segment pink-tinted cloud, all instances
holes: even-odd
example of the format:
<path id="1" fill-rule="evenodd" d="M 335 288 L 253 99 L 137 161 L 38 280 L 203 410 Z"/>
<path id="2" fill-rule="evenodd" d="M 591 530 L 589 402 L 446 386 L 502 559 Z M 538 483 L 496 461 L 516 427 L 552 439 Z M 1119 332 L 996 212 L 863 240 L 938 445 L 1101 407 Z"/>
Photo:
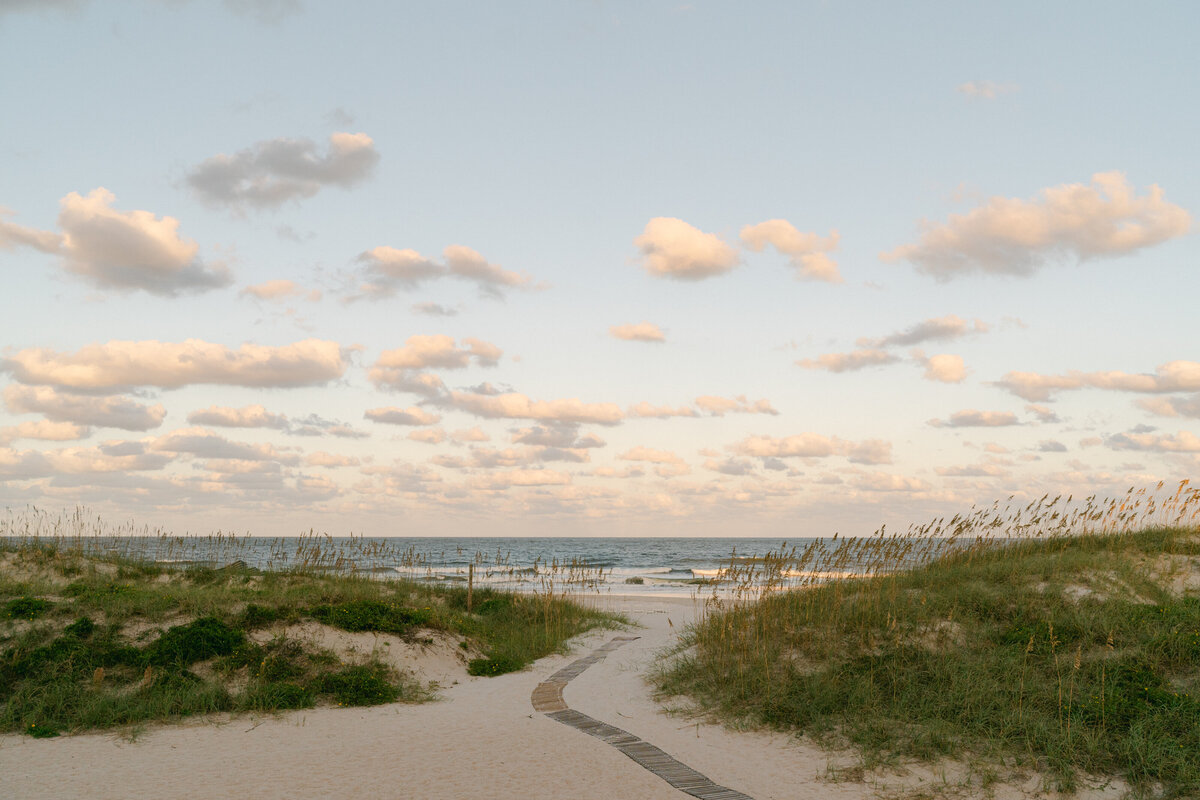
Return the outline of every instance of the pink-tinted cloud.
<path id="1" fill-rule="evenodd" d="M 765 399 L 761 399 L 752 403 L 748 401 L 745 395 L 739 395 L 733 398 L 703 395 L 695 399 L 696 406 L 709 415 L 720 417 L 727 413 L 735 413 L 777 415 L 778 411 L 774 409 L 769 401 Z"/>
<path id="2" fill-rule="evenodd" d="M 644 322 L 619 325 L 610 327 L 609 332 L 615 338 L 628 341 L 637 341 L 657 343 L 661 343 L 666 341 L 663 331 L 654 323 Z"/>
<path id="3" fill-rule="evenodd" d="M 1189 396 L 1158 398 L 1141 398 L 1136 401 L 1136 405 L 1149 412 L 1160 416 L 1171 417 L 1184 417 L 1200 419 L 1200 393 Z"/>
<path id="4" fill-rule="evenodd" d="M 1115 450 L 1127 450 L 1172 453 L 1200 453 L 1200 437 L 1188 431 L 1181 431 L 1175 434 L 1137 433 L 1133 432 L 1116 434 L 1108 438 L 1107 442 L 1109 447 Z"/>
<path id="5" fill-rule="evenodd" d="M 890 464 L 892 460 L 892 443 L 880 440 L 851 441 L 808 432 L 779 438 L 763 435 L 751 436 L 727 448 L 738 455 L 765 458 L 788 458 L 792 457 L 815 458 L 825 458 L 836 455 L 844 456 L 853 463 L 876 464 Z"/>
<path id="6" fill-rule="evenodd" d="M 895 346 L 910 346 L 932 341 L 944 341 L 956 339 L 972 334 L 984 333 L 990 328 L 987 324 L 977 319 L 972 323 L 956 315 L 951 314 L 943 317 L 927 319 L 908 328 L 879 338 L 862 337 L 855 343 L 862 348 L 885 348 Z"/>
<path id="7" fill-rule="evenodd" d="M 221 427 L 244 428 L 262 428 L 284 430 L 289 429 L 289 423 L 285 415 L 270 412 L 259 403 L 239 408 L 212 406 L 206 409 L 194 411 L 188 414 L 187 421 L 194 425 L 207 425 Z"/>
<path id="8" fill-rule="evenodd" d="M 489 490 L 502 490 L 514 487 L 533 487 L 566 485 L 571 483 L 571 476 L 567 473 L 546 469 L 523 469 L 491 473 L 471 478 L 470 485 L 474 488 Z"/>
<path id="9" fill-rule="evenodd" d="M 913 358 L 925 367 L 923 377 L 928 380 L 946 383 L 958 383 L 963 381 L 967 374 L 963 358 L 957 355 L 947 354 L 937 354 L 927 358 L 917 353 Z"/>
<path id="10" fill-rule="evenodd" d="M 630 461 L 638 461 L 659 464 L 682 464 L 683 460 L 679 455 L 671 451 L 659 450 L 641 446 L 637 446 L 619 455 L 619 459 Z"/>
<path id="11" fill-rule="evenodd" d="M 441 416 L 415 406 L 411 406 L 404 409 L 393 407 L 384 407 L 367 410 L 364 414 L 364 418 L 379 423 L 413 426 L 423 426 L 435 424 L 441 420 Z"/>
<path id="12" fill-rule="evenodd" d="M 446 440 L 446 432 L 440 428 L 428 428 L 413 431 L 408 434 L 407 438 L 413 441 L 429 444 L 439 444 Z"/>
<path id="13" fill-rule="evenodd" d="M 329 468 L 336 468 L 358 466 L 361 464 L 360 458 L 330 453 L 322 451 L 318 451 L 308 455 L 305 459 L 305 463 L 310 466 L 315 466 Z"/>
<path id="14" fill-rule="evenodd" d="M 679 280 L 698 281 L 728 272 L 738 264 L 738 253 L 716 235 L 703 232 L 680 219 L 657 216 L 648 222 L 642 234 L 635 238 L 634 243 L 643 255 L 643 267 L 651 276 Z"/>
<path id="15" fill-rule="evenodd" d="M 187 454 L 207 459 L 247 460 L 252 461 L 277 461 L 281 463 L 294 464 L 300 460 L 296 455 L 278 450 L 272 445 L 264 443 L 244 443 L 232 441 L 204 428 L 196 427 L 177 430 L 156 439 L 148 446 L 151 451 L 179 454 Z"/>
<path id="16" fill-rule="evenodd" d="M 1044 189 L 1039 197 L 1031 200 L 993 197 L 987 204 L 963 215 L 951 215 L 946 223 L 925 223 L 922 236 L 916 244 L 903 245 L 880 256 L 887 261 L 909 261 L 921 272 L 942 280 L 974 272 L 1028 276 L 1047 262 L 1121 256 L 1184 235 L 1190 227 L 1190 213 L 1166 200 L 1158 185 L 1150 185 L 1147 195 L 1137 196 L 1120 171 L 1093 174 L 1091 185 L 1069 184 Z"/>
<path id="17" fill-rule="evenodd" d="M 434 367 L 449 369 L 460 369 L 468 367 L 473 360 L 478 366 L 495 367 L 503 352 L 496 346 L 483 340 L 472 338 L 463 338 L 461 347 L 457 345 L 454 338 L 446 335 L 415 335 L 408 338 L 404 347 L 384 351 L 374 365 L 378 368 L 409 369 L 422 369 Z"/>
<path id="18" fill-rule="evenodd" d="M 238 293 L 242 296 L 251 296 L 261 300 L 284 300 L 292 298 L 305 297 L 311 302 L 315 302 L 321 299 L 323 293 L 319 290 L 305 290 L 293 281 L 286 279 L 274 279 L 260 284 L 247 286 Z"/>
<path id="19" fill-rule="evenodd" d="M 71 355 L 46 348 L 31 348 L 22 350 L 0 362 L 0 366 L 21 383 L 95 392 L 120 392 L 132 387 L 149 386 L 171 389 L 193 384 L 213 384 L 252 387 L 294 387 L 320 385 L 342 376 L 346 367 L 343 349 L 335 342 L 309 339 L 282 346 L 243 345 L 235 349 L 197 339 L 188 339 L 181 343 L 153 341 L 114 341 L 86 346 Z"/>
<path id="20" fill-rule="evenodd" d="M 824 370 L 835 373 L 861 370 L 870 367 L 895 363 L 901 360 L 898 355 L 883 350 L 873 349 L 861 349 L 850 352 L 844 353 L 829 353 L 820 355 L 817 359 L 804 359 L 796 361 L 796 364 L 806 369 Z"/>
<path id="21" fill-rule="evenodd" d="M 1061 375 L 1046 375 L 1033 372 L 1010 371 L 994 384 L 1028 401 L 1037 402 L 1049 400 L 1054 392 L 1091 388 L 1138 393 L 1164 393 L 1200 390 L 1200 362 L 1178 360 L 1159 365 L 1154 374 L 1137 374 L 1114 371 L 1082 372 L 1073 370 Z"/>
<path id="22" fill-rule="evenodd" d="M 991 411 L 984 411 L 972 409 L 955 412 L 946 420 L 938 419 L 930 419 L 927 424 L 933 427 L 998 427 L 1013 426 L 1021 424 L 1015 414 L 1011 412 Z"/>
<path id="23" fill-rule="evenodd" d="M 695 417 L 699 416 L 698 412 L 693 408 L 685 406 L 678 407 L 660 406 L 655 406 L 647 402 L 643 401 L 629 408 L 628 413 L 630 417 L 653 418 L 686 417 Z"/>
<path id="24" fill-rule="evenodd" d="M 1020 87 L 1012 83 L 1001 83 L 985 80 L 973 80 L 959 85 L 956 90 L 972 99 L 994 100 L 1002 95 L 1018 92 Z"/>
<path id="25" fill-rule="evenodd" d="M 0 445 L 6 445 L 16 440 L 25 439 L 57 441 L 70 441 L 83 439 L 91 434 L 90 428 L 70 422 L 56 421 L 44 419 L 21 422 L 14 426 L 0 427 Z"/>
<path id="26" fill-rule="evenodd" d="M 762 252 L 768 244 L 775 247 L 778 252 L 789 257 L 789 261 L 796 271 L 796 278 L 800 280 L 816 280 L 834 283 L 844 283 L 836 262 L 827 254 L 837 249 L 839 238 L 837 231 L 831 231 L 829 237 L 823 238 L 814 233 L 802 233 L 789 222 L 782 219 L 774 219 L 753 225 L 744 226 L 740 233 L 741 242 L 748 248 L 756 252 Z"/>
<path id="27" fill-rule="evenodd" d="M 29 386 L 9 385 L 4 392 L 4 398 L 7 408 L 14 413 L 41 413 L 49 420 L 74 423 L 81 426 L 110 427 L 134 431 L 150 430 L 161 425 L 166 415 L 166 409 L 160 404 L 148 406 L 125 397 L 113 396 L 101 397 L 61 393 L 48 386 Z"/>
<path id="28" fill-rule="evenodd" d="M 486 394 L 452 391 L 446 401 L 453 407 L 486 418 L 524 419 L 547 422 L 567 422 L 615 425 L 624 418 L 619 407 L 612 403 L 585 403 L 576 398 L 558 399 L 547 401 L 537 401 L 519 393 Z"/>

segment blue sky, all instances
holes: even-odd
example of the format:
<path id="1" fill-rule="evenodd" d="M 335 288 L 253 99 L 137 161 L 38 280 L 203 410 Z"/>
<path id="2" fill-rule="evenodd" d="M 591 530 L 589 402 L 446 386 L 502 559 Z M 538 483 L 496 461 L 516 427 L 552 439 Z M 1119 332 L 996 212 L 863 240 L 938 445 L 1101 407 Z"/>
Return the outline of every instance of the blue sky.
<path id="1" fill-rule="evenodd" d="M 807 535 L 866 532 L 1016 495 L 1107 492 L 1193 476 L 1200 461 L 1200 356 L 1196 352 L 1197 88 L 1193 37 L 1200 15 L 1190 4 L 712 3 L 319 3 L 296 0 L 0 2 L 0 261 L 6 280 L 0 359 L 0 503 L 93 510 L 175 529 L 287 534 L 316 527 L 337 534 Z M 649 417 L 643 403 L 689 416 Z"/>

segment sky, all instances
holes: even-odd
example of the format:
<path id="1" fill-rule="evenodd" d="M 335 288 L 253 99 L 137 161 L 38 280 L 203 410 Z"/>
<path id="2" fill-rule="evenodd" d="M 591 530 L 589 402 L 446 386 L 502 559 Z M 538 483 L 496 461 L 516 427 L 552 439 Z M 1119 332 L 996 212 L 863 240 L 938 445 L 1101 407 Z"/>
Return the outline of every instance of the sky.
<path id="1" fill-rule="evenodd" d="M 173 531 L 394 536 L 859 536 L 989 504 L 1059 494 L 1108 496 L 1200 473 L 1200 256 L 1195 215 L 1200 212 L 1200 58 L 1194 45 L 1200 10 L 1194 3 L 702 2 L 321 3 L 305 0 L 0 0 L 0 504 L 10 509 L 74 510 Z"/>

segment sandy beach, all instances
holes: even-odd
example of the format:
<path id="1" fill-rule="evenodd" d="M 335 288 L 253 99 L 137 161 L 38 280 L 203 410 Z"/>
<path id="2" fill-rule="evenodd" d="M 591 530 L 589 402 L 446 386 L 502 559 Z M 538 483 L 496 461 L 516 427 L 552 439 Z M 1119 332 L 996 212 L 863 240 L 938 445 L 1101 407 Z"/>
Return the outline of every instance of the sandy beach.
<path id="1" fill-rule="evenodd" d="M 686 796 L 609 745 L 533 710 L 530 698 L 535 687 L 554 672 L 614 638 L 614 631 L 597 631 L 575 641 L 570 655 L 545 658 L 526 671 L 488 679 L 461 675 L 431 703 L 354 709 L 327 708 L 260 717 L 226 716 L 148 727 L 132 741 L 120 734 L 100 733 L 39 740 L 17 735 L 0 735 L 0 765 L 4 797 L 16 800 L 149 797 L 162 798 L 468 798 L 681 798 Z M 829 754 L 786 735 L 735 731 L 662 711 L 642 678 L 655 653 L 674 642 L 680 631 L 701 609 L 702 603 L 693 599 L 601 596 L 590 601 L 628 615 L 639 627 L 620 635 L 639 636 L 572 679 L 562 694 L 569 707 L 641 737 L 719 784 L 760 800 L 791 798 L 868 798 L 899 789 L 931 791 L 962 779 L 961 771 L 920 768 L 886 778 L 852 779 L 854 758 Z M 1040 784 L 1034 777 L 1023 786 L 1002 787 L 995 796 L 1026 796 Z M 1113 788 L 1106 792 L 1082 792 L 1077 797 L 1119 796 Z M 430 665 L 446 681 L 444 658 Z"/>

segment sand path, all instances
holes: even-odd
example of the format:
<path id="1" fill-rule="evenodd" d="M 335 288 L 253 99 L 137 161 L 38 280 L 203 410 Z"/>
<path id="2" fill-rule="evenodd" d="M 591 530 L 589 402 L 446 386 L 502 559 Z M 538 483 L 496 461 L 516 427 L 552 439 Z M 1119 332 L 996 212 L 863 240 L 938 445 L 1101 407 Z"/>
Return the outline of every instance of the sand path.
<path id="1" fill-rule="evenodd" d="M 60 798 L 355 798 L 625 798 L 684 800 L 687 796 L 608 744 L 534 710 L 529 698 L 540 681 L 613 638 L 612 631 L 599 631 L 580 639 L 570 655 L 545 658 L 526 671 L 493 678 L 468 678 L 442 692 L 443 700 L 421 705 L 393 705 L 363 709 L 319 709 L 262 718 L 243 716 L 152 727 L 132 743 L 112 734 L 92 734 L 40 740 L 14 735 L 0 736 L 0 795 L 13 800 Z M 573 678 L 562 693 L 570 708 L 628 731 L 724 786 L 761 800 L 776 798 L 862 798 L 874 794 L 862 783 L 824 782 L 827 756 L 784 735 L 736 732 L 663 714 L 641 678 L 656 652 L 671 643 L 699 608 L 692 600 L 602 597 L 592 602 L 627 614 L 643 627 L 630 632 L 639 636 Z"/>

